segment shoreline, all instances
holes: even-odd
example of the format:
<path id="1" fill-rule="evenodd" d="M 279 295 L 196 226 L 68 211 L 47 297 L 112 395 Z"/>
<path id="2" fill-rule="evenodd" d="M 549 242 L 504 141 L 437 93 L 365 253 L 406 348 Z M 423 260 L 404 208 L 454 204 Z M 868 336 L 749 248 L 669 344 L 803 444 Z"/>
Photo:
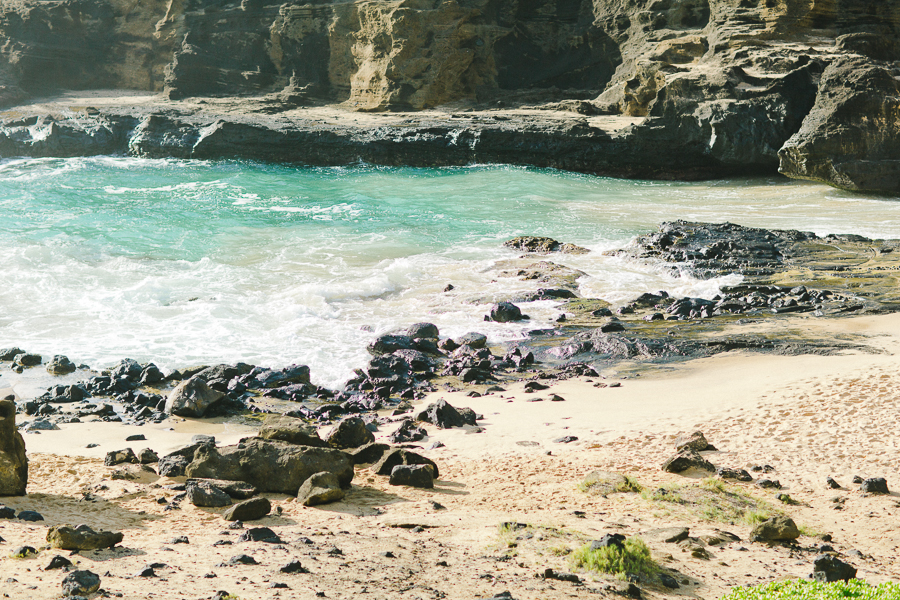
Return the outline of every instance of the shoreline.
<path id="1" fill-rule="evenodd" d="M 417 324 L 402 334 L 381 336 L 372 347 L 373 360 L 342 393 L 312 388 L 305 366 L 277 371 L 238 365 L 210 367 L 206 380 L 238 394 L 231 414 L 213 418 L 156 417 L 163 398 L 145 398 L 156 410 L 136 420 L 138 394 L 161 393 L 169 382 L 160 373 L 153 386 L 130 390 L 132 423 L 104 422 L 111 411 L 87 409 L 82 422 L 24 435 L 30 466 L 28 494 L 0 499 L 16 512 L 35 509 L 45 518 L 38 523 L 0 519 L 0 564 L 9 575 L 0 587 L 9 597 L 57 598 L 64 573 L 43 570 L 56 551 L 45 544 L 48 528 L 68 523 L 124 533 L 120 546 L 71 555 L 78 568 L 101 574 L 103 590 L 122 598 L 213 598 L 219 589 L 243 599 L 386 597 L 491 598 L 506 590 L 517 600 L 562 599 L 574 596 L 718 599 L 731 587 L 810 575 L 816 557 L 825 552 L 853 565 L 869 583 L 899 580 L 900 442 L 895 441 L 893 416 L 899 408 L 900 317 L 891 286 L 894 241 L 879 241 L 879 253 L 868 252 L 872 240 L 801 238 L 799 233 L 724 227 L 741 239 L 781 238 L 764 260 L 752 242 L 735 248 L 728 260 L 738 260 L 747 247 L 755 259 L 741 266 L 749 281 L 716 301 L 645 294 L 617 316 L 590 298 L 568 300 L 565 324 L 527 346 L 482 348 L 485 338 L 476 335 L 458 349 L 430 324 Z M 376 442 L 420 454 L 439 465 L 440 475 L 428 489 L 392 484 L 372 463 L 354 460 L 353 479 L 341 500 L 308 508 L 292 495 L 264 493 L 272 512 L 232 530 L 219 508 L 202 508 L 184 500 L 185 476 L 160 477 L 154 468 L 136 464 L 103 465 L 102 457 L 129 447 L 164 454 L 191 443 L 195 434 L 215 435 L 217 450 L 194 450 L 193 462 L 255 434 L 269 408 L 315 426 L 323 438 L 348 415 L 365 417 Z M 612 532 L 644 540 L 659 571 L 633 580 L 584 571 L 570 558 L 586 545 Z M 662 470 L 679 437 L 700 430 L 714 446 L 697 455 L 712 465 L 675 474 Z M 445 429 L 408 419 L 439 399 L 479 415 L 475 424 Z M 756 522 L 783 514 L 800 526 L 792 540 L 765 543 L 754 540 Z M 243 541 L 240 536 L 252 527 L 271 527 L 281 542 Z M 862 492 L 856 479 L 884 478 L 892 492 L 881 494 Z M 422 427 L 423 438 L 393 443 L 392 434 L 402 426 Z M 132 383 L 152 372 L 124 361 L 116 370 Z M 266 398 L 267 382 L 285 383 L 278 398 Z M 180 371 L 173 381 L 196 381 L 198 368 Z M 37 556 L 14 559 L 16 547 L 36 547 Z M 696 260 L 695 267 L 710 271 L 730 265 Z M 289 561 L 300 561 L 305 572 L 283 573 Z M 36 371 L 27 384 L 39 390 L 43 375 Z M 657 252 L 651 244 L 637 244 L 630 252 Z M 714 228 L 700 224 L 697 245 Z M 715 468 L 746 472 L 748 482 Z M 85 375 L 78 370 L 61 380 L 71 384 Z M 89 385 L 112 390 L 114 380 Z M 147 439 L 129 442 L 125 438 L 138 432 Z M 254 391 L 246 399 L 236 382 Z M 279 442 L 285 448 L 319 449 Z"/>
<path id="2" fill-rule="evenodd" d="M 677 591 L 640 581 L 643 598 L 718 598 L 731 586 L 807 576 L 825 533 L 839 556 L 852 563 L 869 583 L 900 580 L 900 566 L 896 565 L 898 497 L 858 494 L 848 480 L 854 474 L 886 477 L 893 490 L 900 474 L 900 455 L 890 433 L 900 380 L 893 369 L 900 346 L 900 313 L 820 322 L 832 335 L 865 332 L 884 354 L 776 357 L 732 353 L 684 362 L 668 372 L 620 380 L 621 387 L 596 388 L 581 378 L 552 383 L 549 389 L 527 395 L 518 384 L 479 399 L 438 391 L 415 405 L 420 407 L 439 397 L 485 414 L 477 427 L 440 430 L 425 423 L 429 436 L 415 446 L 441 441 L 446 447 L 419 451 L 437 461 L 443 473 L 433 490 L 391 486 L 362 464 L 344 501 L 312 508 L 302 507 L 289 496 L 265 494 L 281 511 L 251 525 L 273 527 L 286 542 L 275 548 L 263 543 L 238 543 L 218 515 L 221 509 L 201 509 L 188 505 L 169 513 L 155 499 L 173 494 L 152 481 L 116 480 L 98 459 L 71 455 L 51 440 L 65 431 L 26 435 L 33 470 L 28 496 L 2 499 L 9 507 L 38 509 L 48 521 L 35 525 L 0 520 L 5 547 L 34 542 L 49 526 L 74 519 L 126 533 L 121 549 L 84 552 L 76 558 L 80 567 L 107 572 L 102 587 L 125 598 L 209 598 L 220 588 L 244 598 L 351 598 L 366 590 L 380 597 L 399 598 L 412 590 L 451 597 L 488 597 L 508 589 L 515 599 L 560 598 L 589 593 L 612 598 L 623 592 L 617 580 L 577 571 L 581 585 L 536 578 L 546 567 L 569 573 L 568 550 L 610 531 L 645 537 L 655 558 L 682 583 Z M 772 465 L 782 490 L 763 490 L 750 483 L 726 482 L 726 488 L 777 506 L 776 493 L 786 493 L 801 504 L 783 507 L 806 531 L 793 546 L 767 545 L 748 541 L 750 525 L 699 518 L 690 505 L 673 507 L 636 493 L 586 494 L 577 485 L 593 469 L 627 473 L 645 488 L 694 489 L 703 481 L 698 474 L 672 475 L 659 470 L 676 437 L 699 427 L 719 449 L 704 456 L 726 466 Z M 17 598 L 31 584 L 30 598 L 56 598 L 59 577 L 36 569 L 49 559 L 52 549 L 27 560 L 0 559 L 10 576 L 0 590 Z M 653 532 L 668 527 L 688 527 L 695 540 L 728 531 L 741 541 L 702 546 L 708 558 L 694 557 L 683 547 L 655 539 Z M 152 561 L 166 564 L 150 591 L 136 572 Z M 223 568 L 220 563 L 241 551 L 254 556 L 260 565 Z M 312 572 L 305 575 L 279 575 L 278 568 L 294 556 Z M 82 424 L 92 437 L 101 427 L 127 434 L 120 424 Z M 501 522 L 522 522 L 524 534 L 506 534 Z M 554 393 L 566 402 L 527 402 L 531 397 Z M 824 489 L 825 474 L 842 482 L 842 490 Z M 568 445 L 551 441 L 562 432 L 581 439 Z M 188 535 L 189 545 L 167 544 L 176 535 Z M 382 425 L 376 439 L 381 442 L 393 427 Z M 162 439 L 149 435 L 149 445 L 160 451 Z M 843 424 L 821 440 L 836 419 Z M 193 430 L 173 433 L 187 442 Z M 276 582 L 288 584 L 287 590 L 269 587 Z M 831 497 L 843 498 L 839 512 Z M 76 499 L 86 492 L 93 502 Z"/>

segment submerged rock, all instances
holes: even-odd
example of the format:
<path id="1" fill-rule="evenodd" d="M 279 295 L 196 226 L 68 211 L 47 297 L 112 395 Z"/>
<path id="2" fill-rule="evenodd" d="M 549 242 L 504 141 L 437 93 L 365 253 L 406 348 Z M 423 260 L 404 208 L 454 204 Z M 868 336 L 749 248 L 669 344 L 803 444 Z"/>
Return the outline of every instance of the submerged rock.
<path id="1" fill-rule="evenodd" d="M 568 243 L 561 243 L 549 237 L 529 236 L 521 236 L 506 241 L 503 245 L 510 248 L 531 253 L 540 253 L 544 254 L 552 252 L 558 252 L 572 254 L 583 254 L 588 252 L 587 249 Z"/>
<path id="2" fill-rule="evenodd" d="M 76 365 L 65 356 L 59 355 L 55 355 L 47 365 L 46 370 L 53 375 L 63 375 L 74 372 L 76 369 Z"/>
<path id="3" fill-rule="evenodd" d="M 502 302 L 493 305 L 490 312 L 490 315 L 485 317 L 485 320 L 493 321 L 502 323 L 520 321 L 527 318 L 516 305 L 509 302 Z"/>

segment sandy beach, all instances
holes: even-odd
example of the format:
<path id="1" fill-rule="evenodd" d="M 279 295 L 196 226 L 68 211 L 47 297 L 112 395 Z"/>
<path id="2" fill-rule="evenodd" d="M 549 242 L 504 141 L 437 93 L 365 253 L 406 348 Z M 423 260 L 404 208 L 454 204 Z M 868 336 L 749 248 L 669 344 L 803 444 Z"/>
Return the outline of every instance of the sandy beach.
<path id="1" fill-rule="evenodd" d="M 252 427 L 180 419 L 134 428 L 102 422 L 65 425 L 58 431 L 24 434 L 30 461 L 29 495 L 1 499 L 9 507 L 40 511 L 44 522 L 0 521 L 1 593 L 10 598 L 58 598 L 63 572 L 42 569 L 58 551 L 46 547 L 46 528 L 63 523 L 120 531 L 126 536 L 119 547 L 70 556 L 77 565 L 100 574 L 105 592 L 120 598 L 211 598 L 221 589 L 241 598 L 488 598 L 506 590 L 519 599 L 617 596 L 622 582 L 579 571 L 580 584 L 537 577 L 548 568 L 571 573 L 570 552 L 607 532 L 643 536 L 657 561 L 680 582 L 677 590 L 641 583 L 642 597 L 719 598 L 730 586 L 809 576 L 813 558 L 826 541 L 870 583 L 900 579 L 899 495 L 863 495 L 851 477 L 885 477 L 892 490 L 900 485 L 900 454 L 894 433 L 900 385 L 896 364 L 900 341 L 900 314 L 842 319 L 797 319 L 791 325 L 815 329 L 818 335 L 863 335 L 873 351 L 831 356 L 765 356 L 734 352 L 620 379 L 613 373 L 553 383 L 549 389 L 526 394 L 523 382 L 477 398 L 461 393 L 434 393 L 415 408 L 441 398 L 484 415 L 477 427 L 442 430 L 426 425 L 430 437 L 415 444 L 442 469 L 434 490 L 392 486 L 364 466 L 358 466 L 352 488 L 342 502 L 309 508 L 284 495 L 267 495 L 277 509 L 269 517 L 245 526 L 271 526 L 284 543 L 237 542 L 241 530 L 229 530 L 218 509 L 201 509 L 184 502 L 179 510 L 164 510 L 176 492 L 162 487 L 176 482 L 145 473 L 136 481 L 112 478 L 122 467 L 103 467 L 104 453 L 126 447 L 150 447 L 161 455 L 189 442 L 193 433 L 215 434 L 221 446 L 255 433 Z M 703 474 L 675 475 L 660 471 L 678 435 L 700 430 L 718 450 L 704 454 L 714 465 L 745 469 L 768 465 L 781 490 L 730 481 L 719 487 Z M 750 542 L 750 523 L 689 498 L 726 492 L 792 516 L 804 533 L 793 547 Z M 616 472 L 632 477 L 644 491 L 595 494 L 579 490 L 579 483 L 593 470 Z M 694 547 L 663 542 L 655 529 L 688 526 Z M 259 565 L 219 566 L 237 553 L 252 555 Z M 8 554 L 21 544 L 36 547 L 39 555 L 17 560 Z M 282 574 L 278 569 L 296 558 L 310 573 Z M 660 500 L 659 489 L 674 490 L 688 502 Z M 727 531 L 741 540 L 714 544 L 718 531 Z M 155 578 L 137 577 L 142 567 L 157 564 Z M 145 442 L 126 443 L 123 438 L 138 431 L 147 437 Z M 396 427 L 387 424 L 375 435 L 382 441 Z M 825 478 L 831 476 L 843 489 L 826 489 Z M 780 503 L 775 494 L 787 494 L 796 504 Z M 172 543 L 177 536 L 187 536 L 189 543 Z M 446 446 L 425 451 L 437 440 Z"/>

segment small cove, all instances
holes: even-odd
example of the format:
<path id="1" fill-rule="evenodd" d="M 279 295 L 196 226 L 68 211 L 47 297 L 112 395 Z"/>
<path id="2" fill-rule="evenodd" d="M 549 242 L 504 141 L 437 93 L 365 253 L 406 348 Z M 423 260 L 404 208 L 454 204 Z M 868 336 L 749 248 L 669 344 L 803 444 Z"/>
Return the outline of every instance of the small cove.
<path id="1" fill-rule="evenodd" d="M 874 238 L 900 237 L 900 203 L 893 198 L 853 195 L 823 186 L 777 178 L 732 180 L 694 183 L 627 181 L 546 170 L 492 165 L 437 169 L 387 168 L 300 168 L 248 162 L 93 158 L 5 160 L 0 166 L 0 234 L 5 254 L 0 300 L 0 346 L 16 345 L 41 354 L 67 354 L 73 361 L 103 368 L 127 356 L 168 368 L 195 364 L 241 361 L 273 367 L 296 363 L 309 364 L 314 383 L 336 387 L 367 361 L 365 345 L 378 334 L 419 321 L 435 322 L 446 336 L 481 330 L 496 340 L 520 338 L 526 330 L 547 326 L 559 312 L 550 301 L 522 306 L 534 318 L 527 324 L 483 323 L 491 302 L 536 289 L 536 284 L 499 276 L 498 263 L 518 255 L 501 244 L 515 235 L 544 235 L 592 249 L 588 255 L 547 257 L 553 261 L 585 271 L 580 293 L 620 304 L 646 291 L 665 289 L 673 294 L 712 297 L 721 284 L 738 282 L 736 275 L 709 282 L 672 274 L 660 265 L 603 256 L 602 251 L 623 245 L 666 220 L 728 221 L 750 226 L 865 235 Z"/>

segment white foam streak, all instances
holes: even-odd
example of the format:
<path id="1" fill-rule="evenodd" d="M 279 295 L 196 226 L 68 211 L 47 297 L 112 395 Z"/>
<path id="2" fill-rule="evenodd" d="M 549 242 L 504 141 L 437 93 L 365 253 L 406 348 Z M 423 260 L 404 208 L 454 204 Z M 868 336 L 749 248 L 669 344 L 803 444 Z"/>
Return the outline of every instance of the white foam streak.
<path id="1" fill-rule="evenodd" d="M 740 282 L 739 275 L 702 281 L 660 263 L 605 256 L 603 251 L 624 246 L 636 233 L 650 231 L 659 221 L 678 218 L 736 222 L 747 225 L 896 237 L 900 204 L 871 198 L 853 198 L 818 186 L 743 182 L 703 184 L 624 182 L 555 172 L 506 167 L 398 171 L 378 168 L 298 170 L 249 164 L 100 157 L 92 159 L 0 160 L 0 206 L 7 217 L 0 224 L 5 260 L 0 282 L 0 346 L 16 345 L 47 355 L 59 353 L 96 367 L 108 366 L 126 356 L 167 367 L 241 361 L 275 367 L 295 363 L 310 364 L 314 382 L 335 387 L 369 359 L 364 347 L 379 334 L 423 321 L 433 322 L 449 337 L 480 330 L 495 340 L 515 340 L 531 329 L 550 327 L 561 309 L 550 300 L 521 305 L 532 320 L 514 325 L 484 322 L 491 303 L 533 291 L 540 285 L 501 274 L 504 262 L 519 256 L 501 243 L 516 235 L 547 235 L 591 248 L 590 254 L 543 257 L 587 273 L 580 281 L 580 294 L 622 304 L 642 293 L 664 290 L 675 296 L 713 297 L 722 286 Z"/>

